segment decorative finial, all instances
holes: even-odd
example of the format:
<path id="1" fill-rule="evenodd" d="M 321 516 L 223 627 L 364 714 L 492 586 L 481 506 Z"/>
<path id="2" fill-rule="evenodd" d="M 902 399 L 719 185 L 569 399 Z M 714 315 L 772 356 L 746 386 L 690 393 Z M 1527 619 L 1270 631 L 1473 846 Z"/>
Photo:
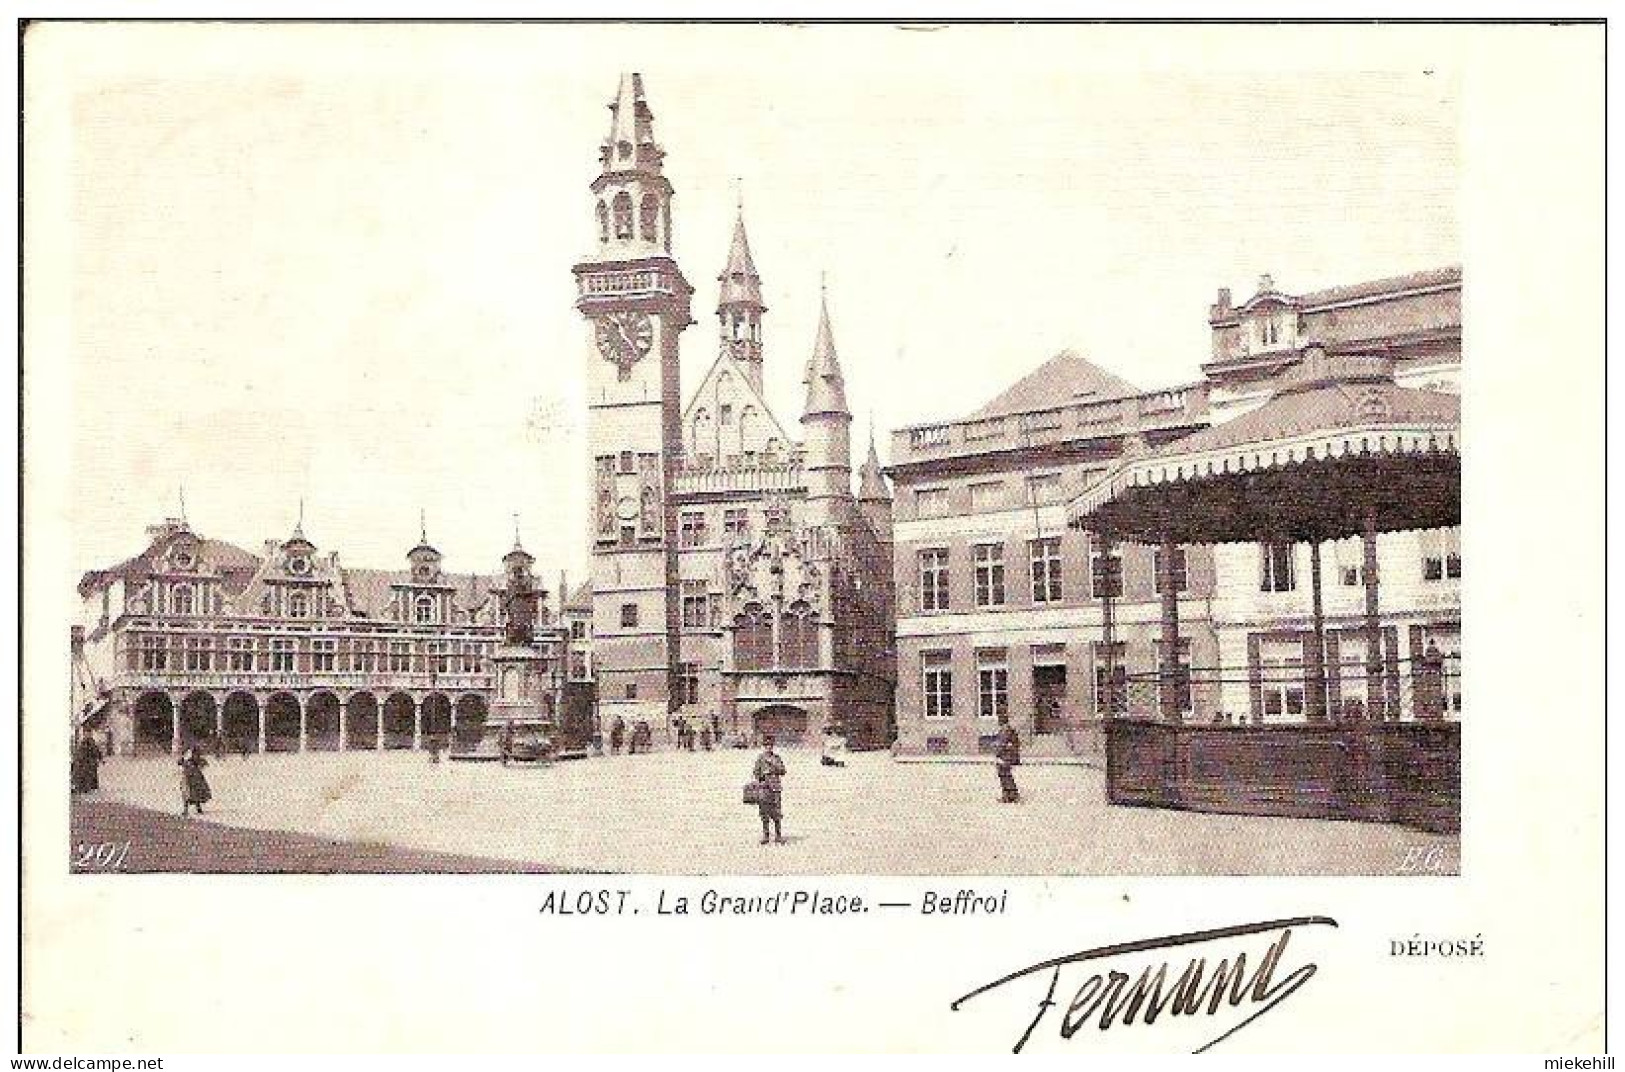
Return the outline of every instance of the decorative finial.
<path id="1" fill-rule="evenodd" d="M 179 510 L 179 517 L 183 524 L 187 522 L 187 517 L 184 486 L 184 482 L 178 486 Z"/>
<path id="2" fill-rule="evenodd" d="M 427 544 L 426 529 L 426 511 L 420 506 L 420 544 Z"/>
<path id="3" fill-rule="evenodd" d="M 821 269 L 820 274 L 820 290 L 821 298 L 827 298 L 827 271 Z"/>
<path id="4" fill-rule="evenodd" d="M 519 513 L 513 514 L 515 541 L 514 545 L 515 549 L 522 549 L 522 543 L 520 537 L 520 526 Z"/>
<path id="5" fill-rule="evenodd" d="M 298 502 L 298 512 L 295 532 L 302 536 L 302 531 L 304 512 L 304 497 L 300 496 Z"/>
<path id="6" fill-rule="evenodd" d="M 736 175 L 735 179 L 736 195 L 736 209 L 741 215 L 743 210 L 743 190 L 742 177 Z"/>

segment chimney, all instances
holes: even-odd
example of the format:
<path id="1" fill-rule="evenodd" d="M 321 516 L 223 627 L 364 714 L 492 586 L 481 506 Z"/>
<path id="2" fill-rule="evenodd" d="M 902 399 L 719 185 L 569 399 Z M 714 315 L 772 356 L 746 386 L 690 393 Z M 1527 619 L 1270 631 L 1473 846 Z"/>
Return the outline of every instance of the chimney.
<path id="1" fill-rule="evenodd" d="M 1232 307 L 1232 293 L 1230 287 L 1219 287 L 1216 304 L 1216 311 L 1223 312 L 1230 310 Z"/>

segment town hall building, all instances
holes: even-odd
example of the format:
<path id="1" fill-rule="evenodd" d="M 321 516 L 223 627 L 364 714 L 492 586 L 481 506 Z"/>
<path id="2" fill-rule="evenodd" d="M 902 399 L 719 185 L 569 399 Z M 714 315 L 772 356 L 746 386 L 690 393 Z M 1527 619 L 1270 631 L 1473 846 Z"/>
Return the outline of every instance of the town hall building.
<path id="1" fill-rule="evenodd" d="M 763 392 L 765 302 L 741 212 L 717 284 L 717 357 L 685 403 L 679 373 L 679 336 L 690 325 L 693 292 L 672 254 L 673 196 L 639 74 L 622 77 L 593 188 L 597 250 L 574 268 L 588 333 L 587 383 L 592 481 L 592 658 L 602 724 L 647 722 L 656 732 L 668 732 L 681 720 L 734 739 L 772 732 L 783 744 L 811 741 L 832 726 L 860 747 L 890 742 L 894 680 L 891 580 L 891 496 L 871 437 L 854 489 L 852 416 L 826 298 L 803 378 L 805 393 L 797 423 L 780 419 Z"/>

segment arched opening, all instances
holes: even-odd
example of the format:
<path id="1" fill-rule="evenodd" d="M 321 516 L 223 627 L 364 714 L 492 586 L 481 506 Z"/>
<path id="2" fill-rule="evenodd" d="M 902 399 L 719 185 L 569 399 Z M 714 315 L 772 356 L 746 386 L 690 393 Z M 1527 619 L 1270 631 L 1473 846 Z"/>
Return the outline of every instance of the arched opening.
<path id="1" fill-rule="evenodd" d="M 339 748 L 340 725 L 340 704 L 337 696 L 330 692 L 322 691 L 314 694 L 307 703 L 306 711 L 307 729 L 307 749 L 315 751 L 335 751 Z"/>
<path id="2" fill-rule="evenodd" d="M 257 700 L 250 694 L 236 691 L 227 697 L 222 708 L 222 716 L 226 741 L 232 750 L 240 752 L 257 750 L 259 734 L 259 716 Z"/>
<path id="3" fill-rule="evenodd" d="M 449 746 L 452 729 L 452 704 L 448 697 L 439 693 L 432 693 L 421 702 L 422 736 L 425 742 L 436 741 L 443 747 Z"/>
<path id="4" fill-rule="evenodd" d="M 183 747 L 187 744 L 212 741 L 216 738 L 218 706 L 213 696 L 203 692 L 194 692 L 184 698 L 181 707 L 181 726 Z"/>
<path id="5" fill-rule="evenodd" d="M 780 619 L 781 658 L 780 665 L 787 667 L 810 667 L 818 664 L 818 630 L 816 618 L 810 606 L 804 601 L 797 601 L 786 608 Z"/>
<path id="6" fill-rule="evenodd" d="M 301 713 L 298 701 L 293 695 L 284 692 L 271 695 L 266 706 L 266 752 L 293 752 L 299 749 Z"/>
<path id="7" fill-rule="evenodd" d="M 415 705 L 410 695 L 403 693 L 393 693 L 385 701 L 382 721 L 384 748 L 389 749 L 409 749 L 413 747 Z"/>
<path id="8" fill-rule="evenodd" d="M 734 619 L 734 669 L 744 671 L 770 669 L 773 662 L 773 643 L 771 623 L 761 604 L 751 603 Z"/>
<path id="9" fill-rule="evenodd" d="M 633 238 L 633 204 L 631 196 L 623 190 L 615 196 L 613 203 L 613 210 L 615 237 L 622 240 L 629 240 Z"/>
<path id="10" fill-rule="evenodd" d="M 658 224 L 660 208 L 658 198 L 652 195 L 647 195 L 642 198 L 640 209 L 640 234 L 642 239 L 648 241 L 656 241 L 658 237 Z"/>
<path id="11" fill-rule="evenodd" d="M 772 734 L 777 746 L 793 747 L 804 743 L 809 721 L 808 713 L 801 708 L 788 705 L 773 705 L 757 711 L 753 718 L 753 725 L 759 739 L 766 734 Z"/>
<path id="12" fill-rule="evenodd" d="M 172 701 L 166 694 L 159 692 L 147 692 L 138 697 L 134 710 L 135 732 L 135 750 L 137 754 L 168 753 L 173 747 L 175 714 Z"/>
<path id="13" fill-rule="evenodd" d="M 376 747 L 379 731 L 379 705 L 375 696 L 367 691 L 351 695 L 346 704 L 346 747 L 353 749 L 370 749 Z"/>
<path id="14" fill-rule="evenodd" d="M 475 694 L 465 694 L 459 698 L 456 704 L 455 742 L 458 747 L 471 748 L 478 745 L 483 736 L 483 732 L 488 713 L 487 703 L 482 696 Z"/>

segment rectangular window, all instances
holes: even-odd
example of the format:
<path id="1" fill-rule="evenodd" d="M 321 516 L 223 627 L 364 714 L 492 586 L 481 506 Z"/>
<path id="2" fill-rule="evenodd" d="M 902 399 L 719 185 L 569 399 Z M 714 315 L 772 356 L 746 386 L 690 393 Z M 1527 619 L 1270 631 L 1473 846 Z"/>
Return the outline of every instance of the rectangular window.
<path id="1" fill-rule="evenodd" d="M 463 642 L 461 646 L 461 672 L 465 674 L 475 674 L 481 671 L 483 661 L 480 654 L 480 645 L 476 642 Z"/>
<path id="2" fill-rule="evenodd" d="M 741 508 L 729 508 L 724 511 L 723 528 L 730 543 L 741 541 L 749 535 L 749 519 L 748 510 Z"/>
<path id="3" fill-rule="evenodd" d="M 270 641 L 269 664 L 269 669 L 274 672 L 288 672 L 294 670 L 294 659 L 295 641 L 290 638 L 274 638 Z"/>
<path id="4" fill-rule="evenodd" d="M 996 509 L 1004 505 L 1004 484 L 1001 480 L 971 484 L 969 489 L 971 509 L 977 511 Z"/>
<path id="5" fill-rule="evenodd" d="M 1036 603 L 1052 603 L 1062 600 L 1061 537 L 1042 537 L 1029 542 L 1032 599 Z"/>
<path id="6" fill-rule="evenodd" d="M 1114 547 L 1110 554 L 1106 554 L 1100 542 L 1092 541 L 1090 561 L 1091 569 L 1091 592 L 1094 599 L 1113 598 L 1121 598 L 1123 594 L 1123 582 L 1122 561 L 1120 552 Z"/>
<path id="7" fill-rule="evenodd" d="M 973 544 L 974 590 L 975 604 L 980 607 L 1001 606 L 1005 601 L 1004 568 L 1004 549 L 1002 544 Z"/>
<path id="8" fill-rule="evenodd" d="M 632 475 L 636 472 L 635 457 L 634 452 L 630 451 L 620 451 L 618 458 L 618 472 L 622 475 Z"/>
<path id="9" fill-rule="evenodd" d="M 367 637 L 358 637 L 352 642 L 351 661 L 351 670 L 362 673 L 376 673 L 381 662 L 378 644 L 374 639 Z"/>
<path id="10" fill-rule="evenodd" d="M 627 524 L 620 527 L 620 534 L 619 543 L 624 547 L 636 545 L 636 526 Z"/>
<path id="11" fill-rule="evenodd" d="M 394 641 L 389 643 L 387 671 L 393 673 L 409 673 L 411 666 L 411 654 L 409 642 Z"/>
<path id="12" fill-rule="evenodd" d="M 1266 720 L 1294 720 L 1302 718 L 1305 712 L 1305 679 L 1303 659 L 1303 644 L 1299 641 L 1262 641 L 1259 651 L 1259 674 L 1263 715 Z"/>
<path id="13" fill-rule="evenodd" d="M 994 719 L 1008 713 L 1008 669 L 1001 654 L 997 656 L 979 655 L 977 671 L 978 677 L 978 702 L 977 713 L 979 718 Z"/>
<path id="14" fill-rule="evenodd" d="M 695 511 L 684 511 L 680 517 L 680 546 L 687 548 L 703 546 L 706 542 L 706 517 L 703 512 Z"/>
<path id="15" fill-rule="evenodd" d="M 948 512 L 948 490 L 944 488 L 938 488 L 926 489 L 922 488 L 915 492 L 916 512 L 919 517 L 936 517 L 945 516 Z"/>
<path id="16" fill-rule="evenodd" d="M 1459 528 L 1428 530 L 1421 534 L 1423 577 L 1425 581 L 1434 582 L 1449 579 L 1459 579 L 1461 575 L 1460 534 Z"/>
<path id="17" fill-rule="evenodd" d="M 937 611 L 949 609 L 948 551 L 940 548 L 919 551 L 921 611 Z"/>
<path id="18" fill-rule="evenodd" d="M 636 628 L 639 622 L 638 605 L 634 603 L 625 603 L 620 606 L 620 628 Z"/>
<path id="19" fill-rule="evenodd" d="M 1294 545 L 1290 543 L 1265 543 L 1260 545 L 1260 590 L 1267 592 L 1285 592 L 1295 590 Z"/>
<path id="20" fill-rule="evenodd" d="M 1062 498 L 1062 479 L 1060 473 L 1035 474 L 1028 478 L 1028 486 L 1029 502 L 1033 504 L 1041 504 L 1057 502 Z"/>
<path id="21" fill-rule="evenodd" d="M 949 719 L 953 715 L 951 655 L 947 652 L 924 652 L 921 657 L 924 700 L 924 717 Z"/>
<path id="22" fill-rule="evenodd" d="M 427 665 L 429 672 L 436 674 L 444 674 L 450 671 L 451 659 L 449 646 L 446 642 L 432 641 L 426 644 Z"/>
<path id="23" fill-rule="evenodd" d="M 312 646 L 312 669 L 316 671 L 331 671 L 335 669 L 335 663 L 336 641 L 332 639 L 314 639 Z"/>
<path id="24" fill-rule="evenodd" d="M 1094 670 L 1094 706 L 1098 717 L 1123 716 L 1127 711 L 1127 681 L 1126 648 L 1125 643 L 1117 642 L 1110 645 L 1097 641 L 1093 646 Z"/>
<path id="25" fill-rule="evenodd" d="M 228 667 L 231 671 L 248 672 L 254 670 L 254 659 L 252 645 L 252 639 L 247 637 L 232 637 L 227 641 L 228 653 Z"/>
<path id="26" fill-rule="evenodd" d="M 208 637 L 189 637 L 184 640 L 185 652 L 185 668 L 189 671 L 208 672 L 212 667 L 212 640 Z"/>
<path id="27" fill-rule="evenodd" d="M 687 705 L 693 705 L 699 703 L 699 680 L 698 663 L 684 662 L 679 665 L 679 703 Z"/>
<path id="28" fill-rule="evenodd" d="M 1364 568 L 1364 549 L 1362 540 L 1355 538 L 1336 541 L 1332 544 L 1337 580 L 1344 587 L 1356 587 L 1362 585 Z"/>
<path id="29" fill-rule="evenodd" d="M 681 581 L 681 620 L 683 628 L 698 629 L 708 627 L 710 620 L 708 605 L 709 599 L 706 580 L 686 580 Z"/>
<path id="30" fill-rule="evenodd" d="M 636 700 L 638 696 L 638 687 L 636 683 L 629 683 L 625 685 L 624 694 L 626 700 Z"/>
<path id="31" fill-rule="evenodd" d="M 1175 547 L 1173 554 L 1173 563 L 1172 568 L 1175 593 L 1187 592 L 1188 584 L 1187 554 L 1184 547 Z M 1157 594 L 1162 594 L 1164 590 L 1163 577 L 1162 548 L 1153 548 L 1153 565 L 1154 587 Z"/>
<path id="32" fill-rule="evenodd" d="M 582 620 L 578 619 L 572 621 L 570 625 L 570 634 L 572 639 L 580 640 L 586 638 L 587 633 L 586 622 Z"/>

